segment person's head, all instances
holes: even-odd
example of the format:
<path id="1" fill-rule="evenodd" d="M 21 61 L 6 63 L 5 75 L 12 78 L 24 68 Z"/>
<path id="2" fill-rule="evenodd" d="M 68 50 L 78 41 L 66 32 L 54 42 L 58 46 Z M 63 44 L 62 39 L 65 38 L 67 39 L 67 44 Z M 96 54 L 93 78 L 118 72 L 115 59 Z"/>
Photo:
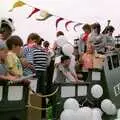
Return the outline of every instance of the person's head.
<path id="1" fill-rule="evenodd" d="M 14 52 L 18 55 L 21 53 L 21 47 L 23 46 L 23 42 L 21 38 L 19 36 L 15 35 L 13 36 L 11 36 L 6 42 L 6 44 L 8 48 L 8 50 L 12 50 Z"/>
<path id="2" fill-rule="evenodd" d="M 113 26 L 109 26 L 105 27 L 105 28 L 102 33 L 103 34 L 107 34 L 111 36 L 112 36 L 113 33 L 115 29 Z"/>
<path id="3" fill-rule="evenodd" d="M 91 26 L 89 24 L 85 24 L 82 28 L 84 32 L 88 32 L 89 34 L 91 31 Z"/>
<path id="4" fill-rule="evenodd" d="M 71 60 L 69 56 L 63 55 L 61 58 L 61 62 L 64 66 L 69 67 Z"/>
<path id="5" fill-rule="evenodd" d="M 62 36 L 64 36 L 64 33 L 62 31 L 58 31 L 56 34 L 57 37 Z"/>
<path id="6" fill-rule="evenodd" d="M 6 45 L 4 41 L 1 40 L 0 43 L 0 58 L 1 60 L 5 60 L 7 55 L 8 50 Z"/>
<path id="7" fill-rule="evenodd" d="M 27 39 L 27 44 L 37 43 L 38 44 L 39 43 L 41 39 L 39 35 L 36 33 L 33 33 L 29 34 L 29 35 Z"/>
<path id="8" fill-rule="evenodd" d="M 44 41 L 43 46 L 46 48 L 48 48 L 50 44 L 48 41 Z"/>
<path id="9" fill-rule="evenodd" d="M 115 29 L 113 26 L 108 26 L 106 30 L 106 34 L 110 35 L 111 37 Z"/>
<path id="10" fill-rule="evenodd" d="M 101 30 L 101 27 L 99 23 L 95 23 L 91 25 L 91 29 L 96 33 L 99 35 Z"/>
<path id="11" fill-rule="evenodd" d="M 13 20 L 10 18 L 3 18 L 2 20 L 1 18 L 0 24 L 1 22 L 0 27 L 0 33 L 2 37 L 3 40 L 7 40 L 11 35 L 12 33 L 15 29 L 13 25 Z"/>

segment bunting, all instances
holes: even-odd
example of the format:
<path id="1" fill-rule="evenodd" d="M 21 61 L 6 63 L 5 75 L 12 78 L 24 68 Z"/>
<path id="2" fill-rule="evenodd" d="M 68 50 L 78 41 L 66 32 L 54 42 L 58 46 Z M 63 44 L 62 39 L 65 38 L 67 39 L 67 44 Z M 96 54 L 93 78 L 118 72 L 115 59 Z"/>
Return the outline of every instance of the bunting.
<path id="1" fill-rule="evenodd" d="M 21 7 L 25 5 L 25 4 L 27 4 L 22 1 L 18 1 L 14 3 L 12 9 L 9 10 L 9 12 L 10 12 L 14 11 L 12 10 L 18 7 Z"/>
<path id="2" fill-rule="evenodd" d="M 63 20 L 65 19 L 61 17 L 59 17 L 56 21 L 56 30 L 58 26 L 58 23 Z"/>
<path id="3" fill-rule="evenodd" d="M 70 20 L 71 21 L 66 22 L 65 25 L 66 30 L 69 31 L 67 27 L 68 25 L 69 24 L 74 22 Z"/>
<path id="4" fill-rule="evenodd" d="M 54 16 L 46 11 L 41 11 L 39 17 L 35 19 L 37 20 L 40 21 L 43 21 L 47 19 L 52 16 Z"/>
<path id="5" fill-rule="evenodd" d="M 83 24 L 84 23 L 79 23 L 75 24 L 73 29 L 74 29 L 75 32 L 77 32 L 76 27 L 77 27 Z"/>
<path id="6" fill-rule="evenodd" d="M 30 18 L 31 16 L 41 10 L 37 8 L 34 8 L 33 10 L 27 18 Z"/>
<path id="7" fill-rule="evenodd" d="M 39 21 L 44 21 L 53 16 L 55 16 L 57 18 L 56 21 L 56 30 L 58 27 L 59 22 L 63 20 L 67 20 L 66 24 L 65 22 L 65 27 L 68 32 L 69 30 L 68 29 L 68 25 L 71 23 L 75 23 L 74 27 L 73 28 L 74 31 L 77 32 L 76 27 L 77 27 L 83 24 L 84 23 L 80 23 L 75 21 L 69 20 L 65 18 L 58 16 L 52 14 L 44 10 L 42 10 L 40 9 L 27 4 L 27 3 L 24 2 L 20 0 L 18 0 L 18 1 L 14 3 L 11 10 L 8 11 L 10 12 L 14 11 L 12 10 L 18 7 L 22 7 L 22 6 L 26 5 L 33 8 L 33 9 L 30 14 L 29 14 L 27 18 L 29 18 L 34 14 L 38 12 L 40 13 L 38 17 L 35 19 Z"/>

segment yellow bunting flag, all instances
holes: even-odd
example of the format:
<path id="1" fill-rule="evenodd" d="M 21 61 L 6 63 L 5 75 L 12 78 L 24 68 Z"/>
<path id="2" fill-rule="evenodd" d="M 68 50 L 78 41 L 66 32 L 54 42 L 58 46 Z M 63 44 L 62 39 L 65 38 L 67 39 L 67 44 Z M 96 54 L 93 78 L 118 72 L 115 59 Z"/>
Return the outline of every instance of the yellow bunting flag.
<path id="1" fill-rule="evenodd" d="M 25 5 L 25 4 L 27 4 L 22 1 L 18 1 L 14 3 L 12 9 L 9 10 L 9 12 L 12 12 L 14 8 L 21 7 Z"/>

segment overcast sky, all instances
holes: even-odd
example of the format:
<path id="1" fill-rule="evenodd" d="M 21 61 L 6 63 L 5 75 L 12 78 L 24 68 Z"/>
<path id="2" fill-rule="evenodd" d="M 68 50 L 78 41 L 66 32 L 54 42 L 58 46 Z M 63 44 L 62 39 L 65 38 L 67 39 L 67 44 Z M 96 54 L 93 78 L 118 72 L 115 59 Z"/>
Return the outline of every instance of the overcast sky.
<path id="1" fill-rule="evenodd" d="M 67 20 L 72 20 L 78 22 L 89 23 L 100 22 L 102 29 L 104 28 L 107 23 L 107 20 L 110 19 L 111 21 L 111 25 L 113 25 L 116 29 L 114 35 L 116 35 L 119 33 L 120 29 L 120 23 L 119 25 L 120 19 L 119 8 L 120 4 L 120 0 L 22 0 L 30 5 L 41 9 L 46 10 L 54 15 L 57 15 L 54 17 L 52 17 L 48 19 L 45 21 L 39 22 L 41 21 L 36 21 L 36 16 L 37 18 L 38 14 L 33 15 L 31 18 L 27 19 L 26 18 L 30 13 L 32 10 L 32 8 L 27 6 L 26 6 L 19 8 L 14 9 L 14 11 L 12 12 L 8 12 L 8 11 L 16 0 L 0 0 L 0 17 L 9 17 L 13 18 L 16 29 L 15 33 L 13 34 L 19 34 L 24 40 L 25 43 L 28 34 L 32 32 L 36 32 L 40 34 L 46 40 L 50 40 L 48 41 L 52 42 L 54 41 L 56 37 L 55 38 L 56 31 L 55 26 L 55 22 L 57 18 L 56 16 L 61 16 L 62 17 L 66 18 L 66 20 L 65 21 L 61 21 L 59 25 L 58 30 L 60 30 L 64 31 L 66 36 L 67 36 L 69 41 L 73 41 L 73 38 L 79 35 L 81 31 L 81 26 L 76 29 L 80 32 L 75 33 L 73 29 L 73 24 L 69 25 L 69 32 L 66 31 L 64 25 Z"/>

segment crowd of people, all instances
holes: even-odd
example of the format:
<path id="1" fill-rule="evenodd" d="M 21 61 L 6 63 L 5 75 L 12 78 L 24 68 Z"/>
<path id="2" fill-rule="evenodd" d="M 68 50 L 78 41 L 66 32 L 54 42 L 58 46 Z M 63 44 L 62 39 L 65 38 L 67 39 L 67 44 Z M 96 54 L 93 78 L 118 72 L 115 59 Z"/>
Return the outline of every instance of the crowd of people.
<path id="1" fill-rule="evenodd" d="M 88 69 L 97 68 L 102 68 L 102 64 L 104 60 L 104 56 L 106 52 L 110 51 L 115 49 L 115 41 L 113 36 L 112 35 L 114 31 L 114 27 L 112 26 L 108 26 L 103 30 L 105 31 L 101 32 L 101 27 L 99 23 L 95 23 L 91 25 L 87 24 L 86 24 L 82 27 L 83 31 L 83 32 L 74 47 L 73 57 L 74 55 L 75 57 L 74 63 L 75 61 L 74 67 L 70 68 L 71 60 L 71 56 L 64 54 L 64 52 L 61 47 L 67 43 L 69 43 L 65 37 L 64 33 L 62 31 L 58 31 L 56 35 L 56 40 L 52 48 L 49 47 L 50 45 L 49 41 L 44 40 L 39 34 L 35 33 L 30 33 L 27 39 L 27 43 L 24 45 L 22 40 L 20 36 L 16 35 L 12 35 L 13 30 L 10 24 L 7 23 L 7 21 L 3 20 L 2 22 L 1 20 L 0 37 L 0 79 L 5 80 L 15 80 L 20 78 L 23 76 L 27 76 L 32 74 L 36 74 L 37 81 L 37 85 L 36 92 L 39 93 L 44 94 L 42 95 L 48 94 L 52 91 L 53 83 L 79 83 L 84 81 L 85 74 L 90 70 Z M 56 63 L 55 61 L 57 57 L 59 57 L 60 55 L 60 61 Z M 11 19 L 10 18 L 9 23 L 13 24 Z"/>

